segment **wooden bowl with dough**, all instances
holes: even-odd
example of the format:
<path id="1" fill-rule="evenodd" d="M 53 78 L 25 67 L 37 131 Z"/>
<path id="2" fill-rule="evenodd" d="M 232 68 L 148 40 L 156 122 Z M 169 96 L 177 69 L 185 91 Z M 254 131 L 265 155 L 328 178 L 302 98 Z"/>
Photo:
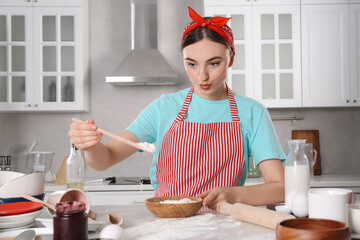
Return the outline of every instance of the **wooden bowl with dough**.
<path id="1" fill-rule="evenodd" d="M 196 214 L 200 210 L 202 206 L 202 199 L 200 198 L 184 196 L 167 196 L 163 197 L 158 197 L 150 198 L 145 200 L 145 205 L 150 212 L 159 217 L 166 218 L 182 218 L 192 216 Z M 188 199 L 194 202 L 185 203 L 180 202 L 185 200 Z M 166 203 L 167 200 L 172 202 Z"/>
<path id="2" fill-rule="evenodd" d="M 349 228 L 345 223 L 338 221 L 325 219 L 307 218 L 298 218 L 296 219 L 290 219 L 282 221 L 277 225 L 276 230 L 276 239 L 279 240 L 341 240 L 351 240 L 351 234 Z"/>

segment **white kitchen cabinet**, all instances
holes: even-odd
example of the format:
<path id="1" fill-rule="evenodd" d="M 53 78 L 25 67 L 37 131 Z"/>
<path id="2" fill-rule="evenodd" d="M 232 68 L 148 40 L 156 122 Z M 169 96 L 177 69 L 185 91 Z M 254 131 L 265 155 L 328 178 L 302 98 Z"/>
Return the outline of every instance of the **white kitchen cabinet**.
<path id="1" fill-rule="evenodd" d="M 12 1 L 0 0 L 0 111 L 88 111 L 88 65 L 89 61 L 88 50 L 88 0 L 67 1 L 51 0 L 25 1 L 18 0 Z"/>
<path id="2" fill-rule="evenodd" d="M 228 74 L 228 83 L 233 90 L 237 92 L 256 99 L 268 107 L 301 107 L 301 85 L 300 14 L 300 5 L 299 1 L 215 1 L 205 0 L 205 15 L 210 16 L 219 15 L 233 18 L 229 22 L 234 34 L 234 41 L 236 53 L 234 63 Z"/>
<path id="3" fill-rule="evenodd" d="M 303 87 L 303 107 L 330 107 L 353 106 L 359 106 L 360 91 L 358 70 L 360 65 L 359 64 L 360 31 L 359 4 L 306 4 L 302 5 L 302 53 Z"/>
<path id="4" fill-rule="evenodd" d="M 359 4 L 350 4 L 350 75 L 351 97 L 351 106 L 360 106 L 360 71 L 359 73 L 360 66 L 360 1 L 358 1 Z"/>

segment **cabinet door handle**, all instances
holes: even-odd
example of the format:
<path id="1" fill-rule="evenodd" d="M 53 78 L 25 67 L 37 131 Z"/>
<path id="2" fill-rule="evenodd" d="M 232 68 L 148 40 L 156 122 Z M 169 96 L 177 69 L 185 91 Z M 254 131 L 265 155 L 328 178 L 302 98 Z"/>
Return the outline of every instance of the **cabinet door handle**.
<path id="1" fill-rule="evenodd" d="M 358 100 L 353 100 L 354 103 L 358 102 L 356 101 Z"/>
<path id="2" fill-rule="evenodd" d="M 35 104 L 35 107 L 38 107 L 38 104 Z"/>
<path id="3" fill-rule="evenodd" d="M 28 104 L 27 107 L 31 107 L 31 104 Z"/>
<path id="4" fill-rule="evenodd" d="M 346 103 L 349 103 L 350 101 L 351 100 L 346 100 Z"/>

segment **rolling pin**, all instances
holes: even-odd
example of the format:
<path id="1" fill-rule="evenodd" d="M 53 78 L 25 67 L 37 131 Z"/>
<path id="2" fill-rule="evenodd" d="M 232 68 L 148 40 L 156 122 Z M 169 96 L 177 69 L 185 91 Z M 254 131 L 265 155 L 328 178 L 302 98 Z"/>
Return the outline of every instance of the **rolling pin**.
<path id="1" fill-rule="evenodd" d="M 282 213 L 267 209 L 248 205 L 240 203 L 231 204 L 224 202 L 220 202 L 217 207 L 217 211 L 223 214 L 230 214 L 233 218 L 258 225 L 272 229 L 276 230 L 276 225 L 281 221 L 287 219 L 295 218 L 293 215 Z"/>

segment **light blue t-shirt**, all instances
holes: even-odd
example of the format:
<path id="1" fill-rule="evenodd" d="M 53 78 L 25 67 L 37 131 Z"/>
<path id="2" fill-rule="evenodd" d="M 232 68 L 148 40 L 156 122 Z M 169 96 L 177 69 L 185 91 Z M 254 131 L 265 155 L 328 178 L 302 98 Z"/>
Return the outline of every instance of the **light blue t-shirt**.
<path id="1" fill-rule="evenodd" d="M 256 164 L 264 160 L 275 158 L 284 161 L 286 157 L 280 144 L 267 109 L 257 101 L 237 93 L 234 97 L 236 102 L 241 128 L 241 132 L 244 148 L 244 156 L 245 168 L 242 176 L 239 185 L 243 185 L 246 179 L 249 166 L 249 162 L 250 152 L 253 156 Z M 156 149 L 150 169 L 150 179 L 155 190 L 157 186 L 156 181 L 156 167 L 160 150 L 164 136 L 179 113 L 189 90 L 189 87 L 176 93 L 166 94 L 155 100 L 142 111 L 127 129 L 137 136 L 141 142 L 148 142 L 152 143 L 156 142 Z M 208 100 L 201 98 L 194 93 L 191 100 L 186 116 L 185 121 L 190 122 L 206 123 L 221 122 L 232 122 L 230 110 L 229 99 L 216 101 Z"/>

